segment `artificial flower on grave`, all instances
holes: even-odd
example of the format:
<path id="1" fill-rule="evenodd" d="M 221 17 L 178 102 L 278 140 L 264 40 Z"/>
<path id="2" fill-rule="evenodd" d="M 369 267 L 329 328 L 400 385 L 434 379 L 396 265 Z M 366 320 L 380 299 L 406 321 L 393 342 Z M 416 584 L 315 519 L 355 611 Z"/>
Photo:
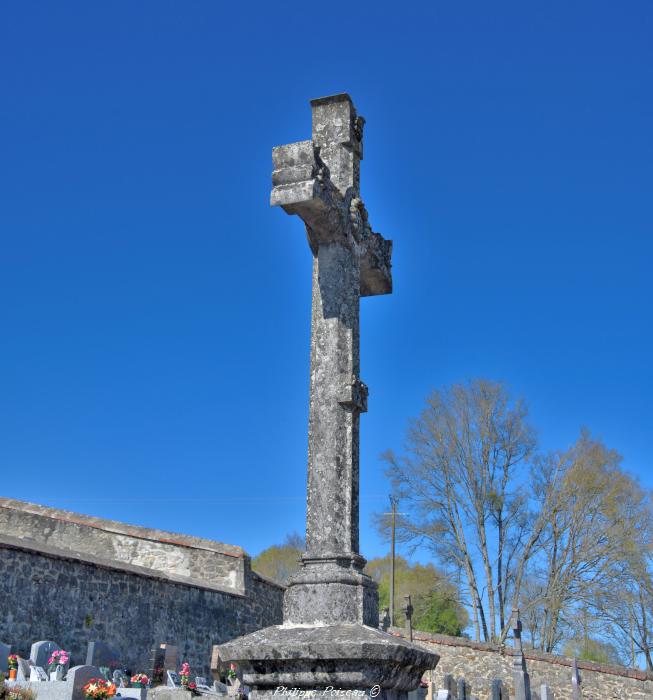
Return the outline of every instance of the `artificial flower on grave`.
<path id="1" fill-rule="evenodd" d="M 69 661 L 69 655 L 67 651 L 61 649 L 53 651 L 48 661 L 48 671 L 55 671 L 58 665 L 65 666 Z"/>
<path id="2" fill-rule="evenodd" d="M 143 673 L 137 673 L 131 677 L 130 681 L 132 685 L 143 687 L 147 687 L 150 681 L 149 677 Z"/>
<path id="3" fill-rule="evenodd" d="M 9 670 L 16 669 L 17 669 L 18 665 L 18 656 L 15 654 L 10 654 L 7 658 L 7 666 Z"/>
<path id="4" fill-rule="evenodd" d="M 116 694 L 116 686 L 110 681 L 99 678 L 92 678 L 83 688 L 83 692 L 86 698 L 90 698 L 96 700 L 106 700 L 112 697 Z"/>
<path id="5" fill-rule="evenodd" d="M 235 679 L 237 676 L 237 666 L 236 664 L 232 662 L 228 671 L 227 672 L 227 677 L 230 679 Z"/>
<path id="6" fill-rule="evenodd" d="M 190 672 L 190 666 L 187 662 L 183 662 L 181 668 L 179 675 L 180 681 L 182 686 L 188 686 L 189 682 Z"/>

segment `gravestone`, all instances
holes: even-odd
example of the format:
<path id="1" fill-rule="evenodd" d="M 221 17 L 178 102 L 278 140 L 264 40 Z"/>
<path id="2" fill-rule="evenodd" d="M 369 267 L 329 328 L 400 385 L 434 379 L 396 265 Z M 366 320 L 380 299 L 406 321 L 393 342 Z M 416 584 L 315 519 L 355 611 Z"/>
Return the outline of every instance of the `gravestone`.
<path id="1" fill-rule="evenodd" d="M 421 685 L 417 688 L 407 693 L 407 700 L 426 700 L 427 691 L 426 687 L 422 687 Z"/>
<path id="2" fill-rule="evenodd" d="M 164 650 L 163 665 L 164 670 L 176 670 L 179 662 L 178 646 L 168 644 L 164 644 L 160 646 Z"/>
<path id="3" fill-rule="evenodd" d="M 12 646 L 4 643 L 0 641 L 0 675 L 8 670 L 8 656 L 11 654 Z"/>
<path id="4" fill-rule="evenodd" d="M 124 671 L 120 669 L 115 669 L 111 675 L 111 679 L 114 684 L 118 688 L 128 688 L 130 680 L 128 675 Z"/>
<path id="5" fill-rule="evenodd" d="M 387 632 L 391 625 L 390 620 L 389 607 L 383 608 L 383 613 L 381 617 L 380 623 L 380 627 L 382 630 Z"/>
<path id="6" fill-rule="evenodd" d="M 457 700 L 467 700 L 467 696 L 468 686 L 463 678 L 459 678 L 457 682 Z"/>
<path id="7" fill-rule="evenodd" d="M 379 629 L 377 585 L 363 571 L 366 562 L 359 552 L 359 442 L 360 414 L 367 411 L 368 388 L 360 379 L 360 348 L 359 333 L 360 297 L 391 293 L 391 242 L 372 230 L 360 193 L 360 173 L 364 119 L 358 115 L 349 95 L 343 94 L 312 100 L 312 139 L 274 148 L 271 202 L 303 220 L 312 257 L 313 275 L 311 331 L 306 547 L 300 570 L 289 582 L 285 592 L 283 625 L 264 629 L 219 646 L 222 661 L 238 663 L 245 684 L 252 686 L 252 699 L 273 697 L 281 679 L 299 693 L 328 687 L 369 692 L 376 685 L 384 700 L 417 689 L 424 671 L 435 667 L 439 656 Z"/>
<path id="8" fill-rule="evenodd" d="M 451 695 L 448 689 L 439 689 L 437 693 L 437 700 L 452 700 Z"/>
<path id="9" fill-rule="evenodd" d="M 540 700 L 556 700 L 553 691 L 546 685 L 544 684 L 540 686 Z"/>
<path id="10" fill-rule="evenodd" d="M 206 677 L 200 676 L 196 676 L 195 679 L 196 688 L 199 690 L 212 691 L 212 688 L 208 685 L 208 681 Z"/>
<path id="11" fill-rule="evenodd" d="M 167 681 L 166 685 L 169 687 L 173 687 L 180 688 L 181 686 L 181 682 L 179 677 L 176 671 L 167 670 L 166 673 Z"/>
<path id="12" fill-rule="evenodd" d="M 576 658 L 573 659 L 572 674 L 572 700 L 582 700 L 581 681 L 578 667 Z"/>
<path id="13" fill-rule="evenodd" d="M 49 677 L 44 668 L 38 666 L 30 666 L 30 682 L 42 682 L 49 681 Z"/>
<path id="14" fill-rule="evenodd" d="M 218 680 L 214 680 L 213 685 L 212 687 L 214 692 L 225 695 L 229 694 L 228 693 L 228 686 Z"/>
<path id="15" fill-rule="evenodd" d="M 491 686 L 491 700 L 506 700 L 506 696 L 502 681 L 499 679 L 493 679 Z"/>
<path id="16" fill-rule="evenodd" d="M 39 641 L 32 644 L 30 654 L 30 660 L 32 665 L 39 666 L 46 669 L 48 666 L 48 661 L 51 656 L 53 651 L 58 651 L 62 649 L 56 642 L 44 640 L 46 641 Z"/>
<path id="17" fill-rule="evenodd" d="M 29 661 L 18 656 L 17 665 L 17 676 L 16 680 L 22 682 L 29 682 L 31 674 L 31 665 Z"/>
<path id="18" fill-rule="evenodd" d="M 97 641 L 92 641 L 87 644 L 86 665 L 91 665 L 99 668 L 106 667 L 113 671 L 120 665 L 119 656 L 117 651 L 103 642 Z"/>
<path id="19" fill-rule="evenodd" d="M 453 700 L 457 700 L 457 684 L 454 678 L 451 674 L 446 674 L 443 678 L 443 683 L 444 689 L 448 691 L 452 699 Z"/>
<path id="20" fill-rule="evenodd" d="M 79 665 L 70 669 L 67 674 L 66 683 L 70 686 L 71 700 L 86 700 L 82 689 L 88 682 L 95 678 L 101 678 L 100 670 L 95 666 L 91 665 Z"/>
<path id="21" fill-rule="evenodd" d="M 133 700 L 146 700 L 148 692 L 148 688 L 122 687 L 117 689 L 116 697 L 129 698 Z"/>

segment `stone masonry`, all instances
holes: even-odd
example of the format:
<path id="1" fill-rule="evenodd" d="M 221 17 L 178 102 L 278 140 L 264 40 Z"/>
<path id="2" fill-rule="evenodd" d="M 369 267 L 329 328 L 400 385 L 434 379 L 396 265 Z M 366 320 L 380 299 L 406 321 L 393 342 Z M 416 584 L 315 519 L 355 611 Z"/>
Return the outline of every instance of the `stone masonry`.
<path id="1" fill-rule="evenodd" d="M 85 662 L 88 641 L 101 641 L 118 650 L 121 662 L 134 671 L 147 671 L 152 647 L 162 643 L 173 644 L 198 675 L 209 675 L 211 646 L 282 620 L 283 587 L 252 572 L 249 558 L 238 548 L 202 539 L 196 552 L 193 547 L 195 538 L 156 531 L 157 541 L 149 530 L 111 522 L 111 531 L 102 520 L 12 501 L 11 508 L 0 508 L 0 639 L 12 645 L 15 652 L 27 658 L 33 641 L 52 638 L 71 653 L 73 665 Z M 216 555 L 216 564 L 197 577 L 185 575 L 203 559 L 210 563 L 212 553 Z M 140 563 L 149 547 L 158 554 L 154 561 L 158 568 L 144 566 Z M 112 536 L 119 537 L 123 559 L 116 558 Z M 124 552 L 133 550 L 135 564 L 125 560 Z M 135 533 L 139 535 L 129 547 L 123 547 Z M 224 584 L 240 580 L 239 588 Z M 147 531 L 153 539 L 142 539 Z M 211 572 L 217 572 L 213 580 L 208 580 Z M 62 547 L 71 543 L 77 550 Z"/>
<path id="2" fill-rule="evenodd" d="M 191 536 L 167 532 L 79 514 L 6 498 L 0 498 L 0 532 L 81 553 L 101 554 L 104 558 L 135 565 L 169 574 L 224 587 L 244 593 L 246 555 L 240 547 Z"/>
<path id="3" fill-rule="evenodd" d="M 511 698 L 515 697 L 513 673 L 515 658 L 515 649 L 509 647 L 443 635 L 415 632 L 413 637 L 416 643 L 434 651 L 441 657 L 438 666 L 431 674 L 436 689 L 444 687 L 446 675 L 465 679 L 470 687 L 470 695 L 483 700 L 491 700 L 491 684 L 494 679 L 501 679 Z M 585 661 L 578 661 L 582 697 L 588 700 L 651 700 L 653 696 L 653 673 L 617 666 L 601 664 Z M 524 648 L 522 653 L 530 678 L 531 689 L 536 691 L 544 684 L 549 686 L 557 700 L 572 700 L 572 681 L 573 659 Z M 406 632 L 400 628 L 390 628 L 395 635 L 404 636 Z"/>

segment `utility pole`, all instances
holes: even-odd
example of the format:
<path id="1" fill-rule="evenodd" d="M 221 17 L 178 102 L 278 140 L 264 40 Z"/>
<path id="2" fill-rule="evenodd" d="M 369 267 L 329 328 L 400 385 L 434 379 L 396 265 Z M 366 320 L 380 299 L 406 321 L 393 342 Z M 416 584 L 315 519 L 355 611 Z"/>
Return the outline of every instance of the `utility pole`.
<path id="1" fill-rule="evenodd" d="M 391 512 L 382 514 L 391 516 L 391 565 L 390 588 L 390 598 L 389 613 L 390 625 L 395 625 L 394 615 L 395 605 L 394 607 L 395 597 L 395 542 L 396 520 L 397 515 L 407 515 L 404 513 L 397 513 L 398 498 L 390 494 L 389 498 L 391 506 Z"/>
<path id="2" fill-rule="evenodd" d="M 390 592 L 390 624 L 394 626 L 394 612 L 395 590 L 395 536 L 397 503 L 398 499 L 391 495 L 389 498 L 391 505 L 391 569 Z"/>

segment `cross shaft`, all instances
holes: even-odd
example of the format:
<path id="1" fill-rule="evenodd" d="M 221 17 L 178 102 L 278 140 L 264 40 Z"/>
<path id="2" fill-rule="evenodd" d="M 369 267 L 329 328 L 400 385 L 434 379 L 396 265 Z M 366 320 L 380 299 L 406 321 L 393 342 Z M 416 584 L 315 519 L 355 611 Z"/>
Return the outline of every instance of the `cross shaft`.
<path id="1" fill-rule="evenodd" d="M 361 572 L 365 562 L 359 553 L 359 413 L 367 411 L 367 388 L 360 379 L 359 297 L 391 293 L 391 243 L 372 231 L 359 191 L 360 165 L 364 119 L 358 116 L 348 94 L 312 100 L 313 125 L 312 140 L 295 143 L 273 149 L 273 187 L 270 203 L 281 206 L 288 214 L 297 215 L 304 221 L 313 262 L 307 523 L 307 550 L 302 560 L 303 567 L 286 594 L 286 616 L 296 623 L 329 622 L 330 594 L 336 584 L 347 587 L 338 592 L 339 598 L 351 596 L 351 622 L 369 622 L 378 612 L 369 599 L 376 594 L 370 581 Z"/>

